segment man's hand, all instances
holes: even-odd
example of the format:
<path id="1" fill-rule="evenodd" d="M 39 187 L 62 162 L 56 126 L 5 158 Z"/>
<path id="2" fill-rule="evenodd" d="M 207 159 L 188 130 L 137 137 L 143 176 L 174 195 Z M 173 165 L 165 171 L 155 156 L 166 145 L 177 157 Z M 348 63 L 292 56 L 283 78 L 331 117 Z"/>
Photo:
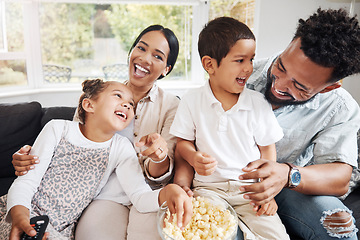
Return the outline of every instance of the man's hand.
<path id="1" fill-rule="evenodd" d="M 252 179 L 261 179 L 263 181 L 240 187 L 240 190 L 244 192 L 251 192 L 244 194 L 244 198 L 251 200 L 250 204 L 257 206 L 263 205 L 268 202 L 272 199 L 286 186 L 288 179 L 289 168 L 286 164 L 282 164 L 272 161 L 263 159 L 259 159 L 250 163 L 244 168 L 242 169 L 245 173 L 239 176 L 239 180 Z"/>
<path id="2" fill-rule="evenodd" d="M 217 161 L 214 158 L 207 154 L 202 152 L 197 151 L 193 156 L 193 161 L 192 159 L 194 169 L 199 175 L 208 176 L 212 174 L 216 169 L 217 165 Z"/>
<path id="3" fill-rule="evenodd" d="M 33 169 L 35 168 L 34 164 L 38 164 L 39 162 L 38 156 L 30 155 L 29 154 L 32 146 L 26 145 L 21 148 L 21 149 L 14 153 L 12 157 L 13 157 L 12 163 L 15 169 L 15 173 L 17 176 L 21 176 L 27 174 L 28 171 Z"/>

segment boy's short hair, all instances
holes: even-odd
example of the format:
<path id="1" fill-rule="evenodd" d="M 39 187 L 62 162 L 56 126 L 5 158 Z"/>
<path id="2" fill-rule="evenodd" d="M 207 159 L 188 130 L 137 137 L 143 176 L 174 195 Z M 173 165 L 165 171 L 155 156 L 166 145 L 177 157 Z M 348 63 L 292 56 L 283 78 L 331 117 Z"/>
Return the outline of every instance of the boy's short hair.
<path id="1" fill-rule="evenodd" d="M 256 40 L 254 35 L 247 25 L 233 18 L 229 17 L 220 17 L 214 19 L 204 26 L 204 27 L 200 33 L 198 43 L 198 50 L 200 57 L 207 56 L 216 59 L 218 65 L 220 65 L 221 60 L 225 57 L 238 40 L 245 39 L 251 39 Z"/>

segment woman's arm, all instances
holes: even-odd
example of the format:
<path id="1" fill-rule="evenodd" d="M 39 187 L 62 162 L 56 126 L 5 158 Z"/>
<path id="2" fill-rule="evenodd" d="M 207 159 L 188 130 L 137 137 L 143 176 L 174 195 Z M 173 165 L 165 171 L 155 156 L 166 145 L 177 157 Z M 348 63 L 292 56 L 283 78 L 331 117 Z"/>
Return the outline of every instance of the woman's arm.
<path id="1" fill-rule="evenodd" d="M 25 145 L 12 155 L 12 163 L 15 169 L 15 175 L 17 176 L 21 176 L 27 174 L 29 170 L 31 170 L 35 168 L 35 166 L 34 165 L 39 163 L 39 161 L 38 157 L 34 155 L 30 155 L 31 147 L 32 146 L 26 145 Z"/>

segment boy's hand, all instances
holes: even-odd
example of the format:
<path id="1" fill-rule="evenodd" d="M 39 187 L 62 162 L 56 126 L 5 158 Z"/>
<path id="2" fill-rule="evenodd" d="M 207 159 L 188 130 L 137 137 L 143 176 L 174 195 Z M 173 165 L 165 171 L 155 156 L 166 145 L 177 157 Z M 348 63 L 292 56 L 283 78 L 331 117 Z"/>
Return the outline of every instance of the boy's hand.
<path id="1" fill-rule="evenodd" d="M 177 224 L 179 228 L 183 230 L 185 227 L 190 221 L 193 213 L 192 208 L 192 200 L 182 188 L 176 184 L 168 184 L 167 186 L 163 188 L 160 192 L 159 197 L 160 204 L 161 204 L 165 201 L 166 201 L 170 212 L 172 214 L 176 213 L 177 215 Z"/>
<path id="2" fill-rule="evenodd" d="M 197 151 L 194 156 L 193 159 L 193 166 L 195 170 L 199 175 L 208 176 L 212 174 L 216 169 L 217 165 L 217 161 L 211 156 L 205 153 Z"/>
<path id="3" fill-rule="evenodd" d="M 275 214 L 276 214 L 278 207 L 276 202 L 273 198 L 270 202 L 264 204 L 259 207 L 260 206 L 255 206 L 254 209 L 254 211 L 258 212 L 255 214 L 258 216 L 260 216 L 264 214 L 266 215 L 273 216 Z"/>
<path id="4" fill-rule="evenodd" d="M 26 145 L 13 154 L 13 159 L 12 163 L 15 169 L 15 175 L 20 176 L 27 174 L 28 171 L 34 169 L 34 164 L 40 163 L 38 157 L 33 155 L 29 155 L 32 146 Z"/>

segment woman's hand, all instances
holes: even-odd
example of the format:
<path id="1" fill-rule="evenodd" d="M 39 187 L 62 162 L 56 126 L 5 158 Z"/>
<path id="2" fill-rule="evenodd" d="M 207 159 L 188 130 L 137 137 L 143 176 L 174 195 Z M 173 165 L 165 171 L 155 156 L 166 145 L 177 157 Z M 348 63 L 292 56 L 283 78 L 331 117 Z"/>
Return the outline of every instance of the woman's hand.
<path id="1" fill-rule="evenodd" d="M 162 160 L 166 157 L 167 157 L 168 151 L 167 143 L 161 135 L 157 133 L 153 133 L 142 137 L 141 138 L 135 145 L 140 148 L 146 145 L 147 149 L 140 152 L 141 155 L 151 158 L 152 160 L 156 162 L 160 162 Z"/>
<path id="2" fill-rule="evenodd" d="M 12 163 L 15 169 L 15 175 L 17 176 L 21 176 L 27 174 L 28 171 L 33 169 L 35 168 L 34 164 L 38 164 L 40 162 L 39 161 L 38 157 L 33 155 L 29 155 L 31 148 L 31 146 L 27 145 L 24 146 L 12 155 L 13 158 Z"/>
<path id="3" fill-rule="evenodd" d="M 159 194 L 159 201 L 160 205 L 164 202 L 166 201 L 170 212 L 172 214 L 176 213 L 177 217 L 177 224 L 179 228 L 183 230 L 190 221 L 193 213 L 192 208 L 192 198 L 188 196 L 186 192 L 179 186 L 176 184 L 169 184 L 161 190 Z"/>

